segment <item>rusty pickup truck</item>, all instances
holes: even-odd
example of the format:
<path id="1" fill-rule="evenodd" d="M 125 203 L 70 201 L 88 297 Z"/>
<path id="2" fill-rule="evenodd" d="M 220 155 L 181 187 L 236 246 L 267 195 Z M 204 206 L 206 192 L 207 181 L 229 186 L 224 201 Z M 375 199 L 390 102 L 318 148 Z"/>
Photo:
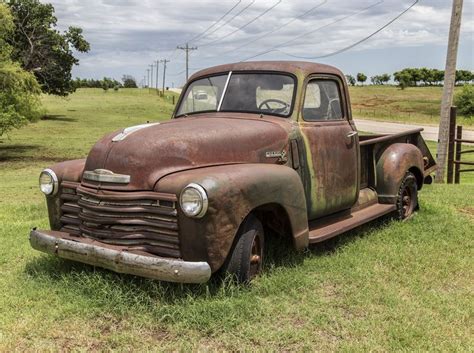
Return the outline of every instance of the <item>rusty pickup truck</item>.
<path id="1" fill-rule="evenodd" d="M 241 282 L 248 282 L 261 272 L 266 242 L 276 236 L 288 237 L 295 249 L 303 249 L 387 214 L 406 220 L 418 207 L 418 191 L 429 181 L 436 165 L 418 129 L 391 135 L 363 135 L 358 132 L 352 118 L 348 88 L 343 74 L 335 67 L 305 62 L 268 62 L 227 64 L 203 70 L 193 75 L 184 87 L 171 120 L 130 127 L 108 134 L 94 145 L 86 159 L 61 162 L 40 173 L 40 189 L 46 196 L 51 230 L 33 229 L 30 234 L 30 245 L 35 249 L 64 258 L 124 273 L 173 282 L 198 283 L 207 281 L 213 273 L 228 273 Z"/>

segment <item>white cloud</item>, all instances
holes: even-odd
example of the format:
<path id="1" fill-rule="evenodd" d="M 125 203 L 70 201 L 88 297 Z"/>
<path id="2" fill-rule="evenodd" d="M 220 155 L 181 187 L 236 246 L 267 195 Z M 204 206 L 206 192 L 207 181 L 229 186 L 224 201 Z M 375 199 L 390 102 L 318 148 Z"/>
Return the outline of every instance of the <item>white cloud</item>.
<path id="1" fill-rule="evenodd" d="M 183 52 L 174 50 L 177 44 L 181 44 L 207 28 L 235 4 L 237 0 L 202 0 L 198 1 L 184 0 L 49 0 L 55 7 L 59 25 L 63 29 L 71 25 L 82 27 L 87 40 L 91 42 L 92 49 L 90 53 L 80 56 L 80 65 L 74 72 L 84 77 L 109 75 L 119 77 L 125 72 L 141 77 L 150 63 L 158 57 L 172 57 L 169 74 L 184 70 Z M 280 48 L 290 54 L 305 55 L 330 53 L 360 40 L 384 24 L 412 3 L 408 0 L 388 0 L 360 14 L 351 17 L 294 41 L 296 37 L 374 4 L 379 0 L 359 0 L 355 1 L 331 0 L 303 18 L 297 20 L 282 28 L 288 22 L 325 0 L 284 0 L 276 7 L 241 31 L 230 34 L 257 16 L 279 0 L 256 0 L 251 6 L 235 19 L 207 37 L 202 38 L 195 44 L 200 48 L 191 55 L 191 67 L 204 67 L 228 61 L 237 61 L 289 41 L 290 45 Z M 390 50 L 396 48 L 426 48 L 446 45 L 451 11 L 450 2 L 441 0 L 422 0 L 402 18 L 361 46 L 354 48 L 351 52 L 362 52 L 370 50 Z M 471 48 L 465 52 L 472 54 L 472 39 L 474 31 L 473 6 L 468 0 L 464 6 L 462 36 L 469 39 L 463 43 Z M 225 19 L 229 18 L 249 4 L 252 0 L 241 0 L 240 4 Z M 290 59 L 281 53 L 273 52 L 261 57 L 265 59 L 279 58 Z M 253 43 L 251 41 L 271 31 L 276 31 L 270 35 Z M 367 67 L 374 60 L 368 54 Z M 420 56 L 418 65 L 423 66 L 424 58 Z M 204 45 L 212 40 L 218 40 L 212 45 Z M 400 61 L 394 57 L 392 66 Z M 418 55 L 415 49 L 412 55 Z M 341 58 L 334 57 L 335 62 Z"/>

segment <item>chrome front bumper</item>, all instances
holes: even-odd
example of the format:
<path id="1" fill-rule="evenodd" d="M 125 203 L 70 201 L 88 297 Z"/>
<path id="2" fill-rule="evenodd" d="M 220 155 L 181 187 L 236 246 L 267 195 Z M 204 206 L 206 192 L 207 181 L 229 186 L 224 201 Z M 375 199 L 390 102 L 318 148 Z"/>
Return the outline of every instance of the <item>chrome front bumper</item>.
<path id="1" fill-rule="evenodd" d="M 211 268 L 207 262 L 189 262 L 181 260 L 135 254 L 125 251 L 119 247 L 111 246 L 86 238 L 71 237 L 68 233 L 53 231 L 45 231 L 33 229 L 30 233 L 30 244 L 34 249 L 63 258 L 88 264 L 108 269 L 116 272 L 129 274 L 166 281 L 185 283 L 202 283 L 208 281 L 211 275 Z"/>

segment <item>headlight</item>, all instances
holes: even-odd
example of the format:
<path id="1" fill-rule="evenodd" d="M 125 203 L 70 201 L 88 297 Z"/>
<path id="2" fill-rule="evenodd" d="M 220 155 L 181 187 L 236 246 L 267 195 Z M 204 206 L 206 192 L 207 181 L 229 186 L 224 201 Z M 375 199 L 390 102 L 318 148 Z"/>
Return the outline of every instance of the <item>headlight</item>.
<path id="1" fill-rule="evenodd" d="M 55 173 L 50 169 L 46 169 L 41 172 L 39 179 L 39 183 L 40 189 L 44 194 L 48 196 L 56 194 L 58 190 L 58 179 Z"/>
<path id="2" fill-rule="evenodd" d="M 185 187 L 181 193 L 180 198 L 180 205 L 182 210 L 186 215 L 190 217 L 199 218 L 203 217 L 206 213 L 208 208 L 208 200 L 206 191 L 203 187 L 195 183 L 191 183 Z"/>

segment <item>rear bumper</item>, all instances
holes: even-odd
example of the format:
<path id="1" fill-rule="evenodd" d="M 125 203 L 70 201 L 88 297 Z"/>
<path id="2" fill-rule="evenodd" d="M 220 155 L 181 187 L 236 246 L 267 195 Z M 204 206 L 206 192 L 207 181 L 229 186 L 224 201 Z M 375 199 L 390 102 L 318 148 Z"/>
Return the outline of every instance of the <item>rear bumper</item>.
<path id="1" fill-rule="evenodd" d="M 181 260 L 135 254 L 125 251 L 118 247 L 111 246 L 86 238 L 71 237 L 68 233 L 53 231 L 45 231 L 33 229 L 30 233 L 30 244 L 34 249 L 63 258 L 88 264 L 108 269 L 116 272 L 129 274 L 166 281 L 185 283 L 202 283 L 208 281 L 211 275 L 211 268 L 207 262 L 189 262 Z"/>

